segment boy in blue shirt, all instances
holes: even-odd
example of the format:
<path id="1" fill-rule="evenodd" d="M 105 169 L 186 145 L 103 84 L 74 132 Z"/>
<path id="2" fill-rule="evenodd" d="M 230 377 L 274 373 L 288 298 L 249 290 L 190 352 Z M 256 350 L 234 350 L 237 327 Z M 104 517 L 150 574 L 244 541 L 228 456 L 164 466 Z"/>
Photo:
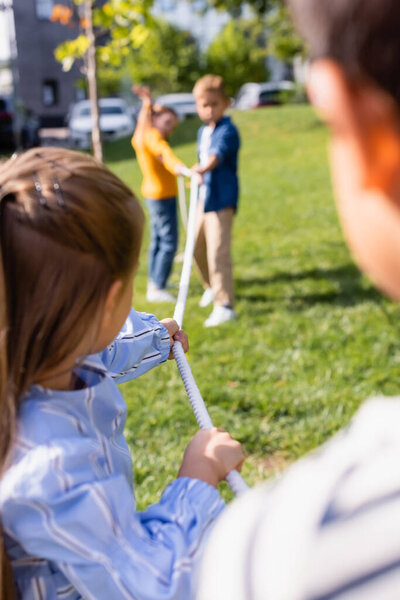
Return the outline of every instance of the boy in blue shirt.
<path id="1" fill-rule="evenodd" d="M 239 190 L 237 172 L 238 153 L 240 142 L 238 131 L 229 117 L 224 115 L 231 102 L 226 94 L 222 77 L 214 75 L 206 75 L 197 81 L 193 89 L 198 115 L 205 123 L 199 130 L 197 144 L 199 163 L 192 168 L 201 176 L 201 181 L 194 256 L 203 281 L 205 291 L 200 301 L 200 306 L 204 307 L 214 302 L 213 311 L 204 324 L 208 328 L 237 318 L 234 308 L 234 297 L 231 252 L 231 233 L 234 214 L 237 208 Z"/>

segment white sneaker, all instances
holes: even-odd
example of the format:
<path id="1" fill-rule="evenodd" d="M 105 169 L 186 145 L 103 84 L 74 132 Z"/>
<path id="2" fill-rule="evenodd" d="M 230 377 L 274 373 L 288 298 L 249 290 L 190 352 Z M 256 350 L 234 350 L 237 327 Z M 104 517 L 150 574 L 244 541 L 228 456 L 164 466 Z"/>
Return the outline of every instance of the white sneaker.
<path id="1" fill-rule="evenodd" d="M 167 302 L 175 302 L 175 298 L 164 288 L 160 289 L 161 288 L 151 287 L 149 286 L 147 290 L 147 301 L 152 302 L 160 302 L 158 303 Z"/>
<path id="2" fill-rule="evenodd" d="M 199 307 L 205 307 L 209 305 L 213 302 L 214 298 L 214 294 L 211 288 L 207 288 L 204 292 L 199 302 Z"/>
<path id="3" fill-rule="evenodd" d="M 222 306 L 215 306 L 212 312 L 208 318 L 204 323 L 204 327 L 212 327 L 217 326 L 223 323 L 236 319 L 236 315 L 235 311 L 231 308 L 226 307 Z"/>

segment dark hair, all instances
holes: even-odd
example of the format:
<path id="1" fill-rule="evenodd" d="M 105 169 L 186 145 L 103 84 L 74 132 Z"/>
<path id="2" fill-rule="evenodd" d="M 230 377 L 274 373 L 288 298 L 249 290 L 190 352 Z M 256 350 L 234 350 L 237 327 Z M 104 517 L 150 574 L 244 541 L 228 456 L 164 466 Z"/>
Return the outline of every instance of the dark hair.
<path id="1" fill-rule="evenodd" d="M 158 104 L 154 104 L 152 107 L 151 114 L 152 118 L 156 117 L 161 116 L 164 114 L 170 114 L 177 119 L 178 119 L 178 115 L 176 111 L 171 107 L 167 105 Z"/>
<path id="2" fill-rule="evenodd" d="M 10 564 L 5 552 L 3 544 L 4 543 L 0 543 L 0 555 L 1 559 L 0 576 L 0 596 L 1 600 L 18 600 L 19 596 L 14 579 Z"/>
<path id="3" fill-rule="evenodd" d="M 369 79 L 385 90 L 400 104 L 400 0 L 287 0 L 299 32 L 307 42 L 311 58 L 330 58 L 338 62 L 351 80 Z"/>
<path id="4" fill-rule="evenodd" d="M 87 155 L 63 149 L 42 148 L 31 150 L 0 165 L 0 476 L 4 470 L 15 432 L 18 407 L 26 390 L 43 373 L 54 368 L 69 356 L 85 336 L 96 336 L 102 309 L 111 284 L 118 279 L 126 282 L 139 256 L 144 218 L 142 210 L 132 191 L 105 166 Z M 3 559 L 3 578 L 6 563 Z"/>

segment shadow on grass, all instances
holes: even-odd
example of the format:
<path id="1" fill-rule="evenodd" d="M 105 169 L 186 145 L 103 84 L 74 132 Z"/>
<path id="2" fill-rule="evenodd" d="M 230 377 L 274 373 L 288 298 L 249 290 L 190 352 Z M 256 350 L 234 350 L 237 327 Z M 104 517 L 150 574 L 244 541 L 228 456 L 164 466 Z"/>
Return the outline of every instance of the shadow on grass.
<path id="1" fill-rule="evenodd" d="M 282 282 L 288 282 L 299 281 L 307 279 L 311 279 L 344 280 L 344 279 L 353 281 L 361 279 L 360 273 L 356 266 L 351 263 L 339 267 L 329 269 L 317 268 L 293 272 L 280 272 L 268 277 L 258 277 L 239 280 L 237 284 L 241 287 L 244 287 L 267 284 L 272 284 Z"/>
<path id="2" fill-rule="evenodd" d="M 284 301 L 288 310 L 295 311 L 317 304 L 330 304 L 342 306 L 352 306 L 367 301 L 381 302 L 382 296 L 377 290 L 370 286 L 366 288 L 362 283 L 362 275 L 354 265 L 349 263 L 336 268 L 326 269 L 318 268 L 297 272 L 281 272 L 265 278 L 260 277 L 236 280 L 236 296 L 238 300 L 257 303 L 262 302 L 266 303 Z M 318 293 L 301 293 L 295 284 L 308 279 L 324 280 L 339 284 L 339 289 Z M 252 293 L 251 289 L 255 287 L 272 285 L 277 283 L 292 283 L 291 292 L 286 295 L 268 295 L 267 290 L 263 292 L 258 291 Z"/>
<path id="3" fill-rule="evenodd" d="M 329 304 L 339 306 L 355 306 L 366 301 L 372 301 L 380 304 L 382 299 L 381 293 L 372 288 L 365 289 L 360 287 L 354 287 L 352 291 L 349 290 L 333 292 L 298 295 L 294 295 L 290 297 L 290 304 L 287 308 L 291 311 L 295 312 L 317 304 Z"/>

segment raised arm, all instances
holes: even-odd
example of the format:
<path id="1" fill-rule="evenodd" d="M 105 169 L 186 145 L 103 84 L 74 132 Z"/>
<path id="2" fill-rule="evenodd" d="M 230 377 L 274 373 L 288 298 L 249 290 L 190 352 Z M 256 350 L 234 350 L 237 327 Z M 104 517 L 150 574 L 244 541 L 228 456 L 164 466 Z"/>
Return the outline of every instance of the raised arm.
<path id="1" fill-rule="evenodd" d="M 132 90 L 142 101 L 142 105 L 139 113 L 135 130 L 132 140 L 132 144 L 136 147 L 144 146 L 144 132 L 152 127 L 152 97 L 150 88 L 142 86 L 133 86 Z"/>

